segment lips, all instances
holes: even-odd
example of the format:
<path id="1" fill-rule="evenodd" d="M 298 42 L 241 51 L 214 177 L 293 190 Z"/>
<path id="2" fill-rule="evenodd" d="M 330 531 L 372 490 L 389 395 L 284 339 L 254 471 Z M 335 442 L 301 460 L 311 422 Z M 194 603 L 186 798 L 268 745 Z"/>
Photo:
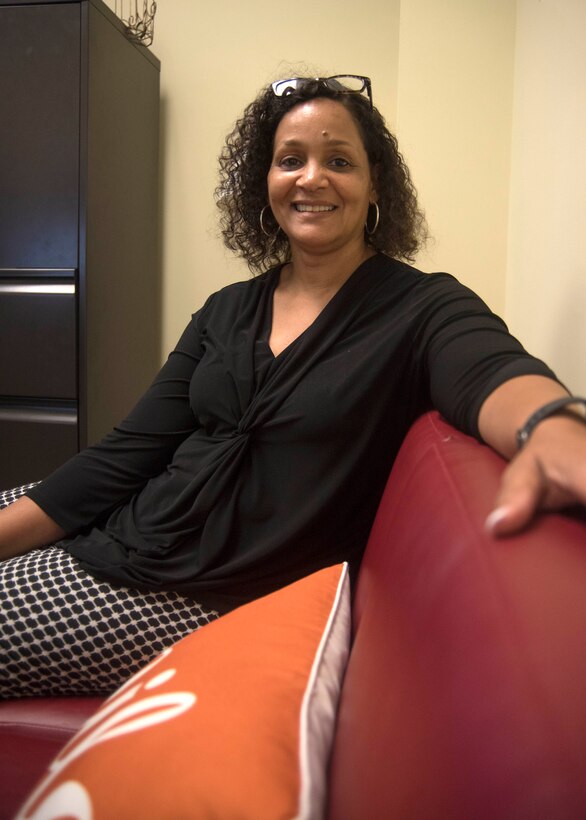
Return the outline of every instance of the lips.
<path id="1" fill-rule="evenodd" d="M 293 206 L 296 211 L 303 213 L 307 212 L 312 213 L 330 212 L 336 209 L 334 205 L 321 205 L 313 204 L 297 203 L 293 203 Z"/>

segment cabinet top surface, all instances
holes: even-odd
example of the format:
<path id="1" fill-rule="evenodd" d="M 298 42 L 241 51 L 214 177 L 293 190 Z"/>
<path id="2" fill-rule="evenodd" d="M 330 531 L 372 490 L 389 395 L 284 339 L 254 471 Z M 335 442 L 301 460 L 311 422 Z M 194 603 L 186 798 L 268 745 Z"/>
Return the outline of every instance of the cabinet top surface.
<path id="1" fill-rule="evenodd" d="M 124 36 L 126 29 L 124 24 L 102 0 L 0 0 L 0 7 L 29 6 L 48 6 L 56 4 L 62 5 L 66 4 L 71 5 L 87 6 L 90 5 L 100 12 Z M 158 69 L 160 69 L 160 62 L 150 49 L 127 38 L 129 44 L 135 48 Z"/>

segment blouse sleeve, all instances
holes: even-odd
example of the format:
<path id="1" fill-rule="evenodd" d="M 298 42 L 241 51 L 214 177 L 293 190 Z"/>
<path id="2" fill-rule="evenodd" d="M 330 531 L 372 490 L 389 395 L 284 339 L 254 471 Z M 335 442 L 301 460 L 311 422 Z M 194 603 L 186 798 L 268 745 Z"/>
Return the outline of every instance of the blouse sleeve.
<path id="1" fill-rule="evenodd" d="M 197 424 L 189 402 L 190 381 L 202 354 L 200 323 L 205 306 L 192 319 L 175 348 L 149 388 L 126 418 L 98 443 L 77 454 L 26 494 L 69 534 L 91 524 L 99 517 L 136 493 L 151 478 L 166 468 L 180 443 L 193 432 Z"/>
<path id="2" fill-rule="evenodd" d="M 419 332 L 416 346 L 423 360 L 422 365 L 427 374 L 431 402 L 447 420 L 465 432 L 479 438 L 478 417 L 482 403 L 499 385 L 512 378 L 523 375 L 541 375 L 557 380 L 556 376 L 544 362 L 530 355 L 510 333 L 504 321 L 492 312 L 476 294 L 448 274 L 432 274 L 427 277 L 428 282 L 425 313 L 426 317 Z"/>

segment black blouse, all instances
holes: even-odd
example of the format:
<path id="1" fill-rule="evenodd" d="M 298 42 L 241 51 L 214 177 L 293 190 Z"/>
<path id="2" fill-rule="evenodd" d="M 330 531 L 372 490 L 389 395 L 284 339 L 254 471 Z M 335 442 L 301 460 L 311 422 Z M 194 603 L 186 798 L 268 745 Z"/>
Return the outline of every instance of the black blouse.
<path id="1" fill-rule="evenodd" d="M 461 430 L 478 436 L 477 417 L 482 402 L 501 382 L 521 374 L 540 374 L 556 378 L 543 363 L 529 356 L 482 300 L 447 274 L 426 274 L 379 254 L 366 261 L 353 273 L 309 328 L 275 358 L 268 343 L 272 321 L 272 297 L 279 280 L 279 269 L 219 291 L 196 313 L 157 378 L 127 418 L 98 444 L 77 455 L 28 494 L 65 530 L 78 535 L 62 543 L 94 577 L 145 590 L 175 589 L 205 605 L 224 611 L 327 565 L 346 560 L 356 569 L 392 462 L 409 427 L 418 415 L 433 406 Z"/>

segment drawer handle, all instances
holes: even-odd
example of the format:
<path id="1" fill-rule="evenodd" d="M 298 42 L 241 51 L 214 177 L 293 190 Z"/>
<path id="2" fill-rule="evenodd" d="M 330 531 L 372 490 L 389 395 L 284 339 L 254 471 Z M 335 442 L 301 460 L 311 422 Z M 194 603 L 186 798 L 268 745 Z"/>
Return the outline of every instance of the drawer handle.
<path id="1" fill-rule="evenodd" d="M 0 408 L 0 422 L 16 422 L 51 423 L 71 425 L 77 424 L 77 413 L 73 410 L 60 410 L 32 409 Z"/>
<path id="2" fill-rule="evenodd" d="M 49 294 L 53 295 L 68 294 L 75 294 L 75 284 L 10 284 L 0 283 L 0 293 L 23 294 Z"/>

